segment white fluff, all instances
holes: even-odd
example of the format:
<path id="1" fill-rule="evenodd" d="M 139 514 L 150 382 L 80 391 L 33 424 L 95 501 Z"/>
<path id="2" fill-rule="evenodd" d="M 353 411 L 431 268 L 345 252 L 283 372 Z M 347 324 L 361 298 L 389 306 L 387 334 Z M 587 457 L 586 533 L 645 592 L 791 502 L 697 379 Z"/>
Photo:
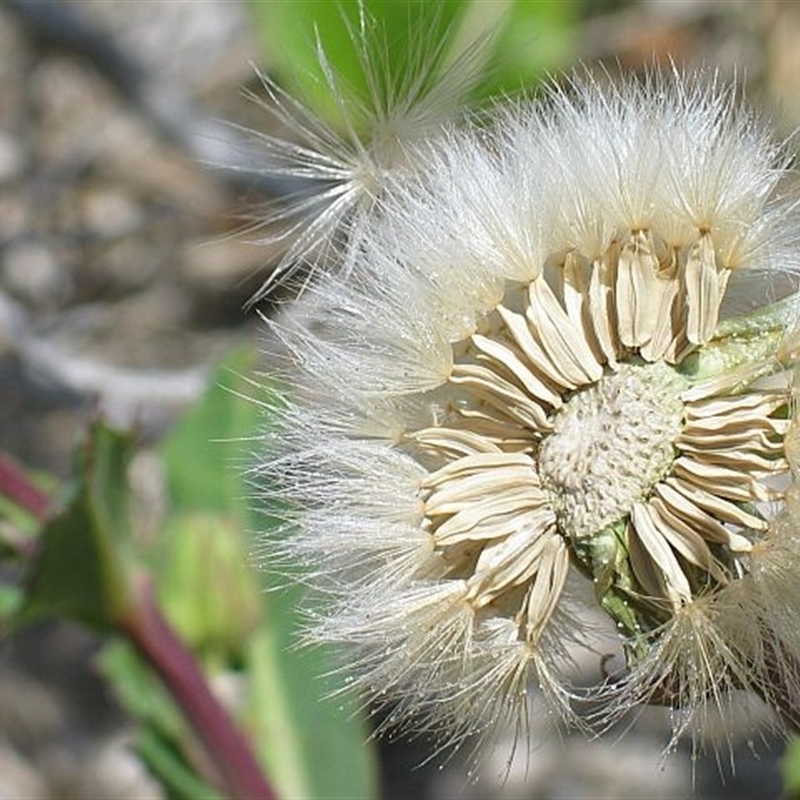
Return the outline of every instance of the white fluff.
<path id="1" fill-rule="evenodd" d="M 315 607 L 306 638 L 332 642 L 345 646 L 357 685 L 380 698 L 399 698 L 401 722 L 416 718 L 454 738 L 525 716 L 527 683 L 536 680 L 562 714 L 572 716 L 568 650 L 586 634 L 576 612 L 573 587 L 583 580 L 572 567 L 554 612 L 542 616 L 543 631 L 524 642 L 503 606 L 470 604 L 469 577 L 448 574 L 448 554 L 436 551 L 424 507 L 426 477 L 457 456 L 500 448 L 526 450 L 525 427 L 489 410 L 458 441 L 429 447 L 414 433 L 444 425 L 463 400 L 448 378 L 470 335 L 500 336 L 495 306 L 522 302 L 519 289 L 549 274 L 558 260 L 574 252 L 591 268 L 616 241 L 623 243 L 640 231 L 657 231 L 656 245 L 679 250 L 710 234 L 720 270 L 759 271 L 764 282 L 798 271 L 796 197 L 782 198 L 776 190 L 788 167 L 784 150 L 714 75 L 684 75 L 675 70 L 615 84 L 581 73 L 548 89 L 540 100 L 496 107 L 487 119 L 449 121 L 398 101 L 392 125 L 403 136 L 403 174 L 380 168 L 380 193 L 357 185 L 377 158 L 368 147 L 354 147 L 351 162 L 305 119 L 301 130 L 311 151 L 284 147 L 296 173 L 341 174 L 340 194 L 322 196 L 323 210 L 304 224 L 304 233 L 282 268 L 288 270 L 331 230 L 346 246 L 330 249 L 296 309 L 271 326 L 291 357 L 284 377 L 286 405 L 268 438 L 260 479 L 267 499 L 288 507 L 281 542 L 265 544 L 266 556 L 303 562 L 310 572 L 309 582 L 330 594 L 328 606 Z M 624 682 L 600 692 L 610 704 L 599 715 L 607 723 L 636 703 L 659 698 L 691 713 L 709 699 L 723 706 L 719 688 L 752 688 L 771 701 L 770 659 L 757 649 L 764 636 L 780 635 L 793 655 L 800 654 L 796 631 L 800 593 L 800 551 L 785 533 L 798 519 L 778 502 L 773 530 L 749 556 L 750 577 L 679 609 L 689 590 L 677 597 L 675 613 Z M 546 602 L 561 577 L 556 559 L 532 594 Z M 678 558 L 668 553 L 642 582 L 660 586 L 658 569 L 678 569 Z M 772 604 L 791 603 L 772 620 Z"/>

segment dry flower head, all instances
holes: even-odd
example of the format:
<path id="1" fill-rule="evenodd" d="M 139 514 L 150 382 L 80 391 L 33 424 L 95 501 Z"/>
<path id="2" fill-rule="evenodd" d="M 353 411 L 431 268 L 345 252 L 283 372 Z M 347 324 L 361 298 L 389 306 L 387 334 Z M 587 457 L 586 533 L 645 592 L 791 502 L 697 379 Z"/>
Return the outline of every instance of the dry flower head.
<path id="1" fill-rule="evenodd" d="M 766 129 L 712 74 L 684 75 L 675 70 L 608 85 L 583 73 L 539 100 L 511 102 L 485 118 L 438 124 L 372 175 L 368 203 L 356 216 L 321 210 L 346 246 L 330 249 L 293 313 L 272 324 L 292 362 L 285 372 L 286 404 L 263 468 L 270 497 L 277 491 L 288 508 L 278 547 L 285 558 L 306 564 L 309 582 L 327 595 L 311 604 L 308 639 L 344 644 L 350 679 L 371 696 L 398 704 L 391 717 L 444 731 L 450 742 L 509 722 L 525 725 L 528 686 L 535 682 L 562 716 L 575 720 L 581 695 L 570 684 L 570 649 L 585 643 L 581 585 L 617 628 L 627 659 L 627 673 L 589 693 L 602 709 L 593 719 L 607 725 L 640 702 L 659 702 L 688 713 L 675 717 L 675 735 L 710 702 L 724 708 L 729 690 L 749 690 L 786 713 L 786 696 L 797 690 L 796 658 L 800 655 L 800 553 L 793 384 L 797 305 L 789 288 L 798 269 L 796 198 L 780 191 L 789 163 Z"/>

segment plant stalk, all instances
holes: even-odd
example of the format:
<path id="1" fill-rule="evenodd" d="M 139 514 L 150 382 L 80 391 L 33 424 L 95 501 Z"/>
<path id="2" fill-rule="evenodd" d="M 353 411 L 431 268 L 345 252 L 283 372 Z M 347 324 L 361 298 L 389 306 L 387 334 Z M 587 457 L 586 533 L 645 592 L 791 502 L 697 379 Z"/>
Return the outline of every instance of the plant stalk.
<path id="1" fill-rule="evenodd" d="M 156 604 L 149 581 L 143 577 L 117 624 L 119 632 L 126 637 L 161 679 L 191 724 L 194 731 L 205 749 L 218 777 L 219 788 L 230 800 L 276 800 L 277 796 L 265 777 L 249 744 L 212 692 L 194 656 L 179 638 Z M 0 494 L 42 522 L 46 521 L 51 498 L 34 485 L 12 460 L 0 454 Z"/>
<path id="2" fill-rule="evenodd" d="M 151 589 L 147 581 L 142 581 L 141 589 L 130 610 L 120 623 L 120 629 L 159 676 L 188 719 L 218 771 L 222 785 L 220 789 L 230 798 L 238 800 L 276 800 L 276 794 L 267 781 L 249 744 L 210 689 L 193 655 L 178 637 L 155 603 Z"/>
<path id="3" fill-rule="evenodd" d="M 34 485 L 13 460 L 0 453 L 0 495 L 6 498 L 38 520 L 44 520 L 50 505 L 51 497 Z"/>

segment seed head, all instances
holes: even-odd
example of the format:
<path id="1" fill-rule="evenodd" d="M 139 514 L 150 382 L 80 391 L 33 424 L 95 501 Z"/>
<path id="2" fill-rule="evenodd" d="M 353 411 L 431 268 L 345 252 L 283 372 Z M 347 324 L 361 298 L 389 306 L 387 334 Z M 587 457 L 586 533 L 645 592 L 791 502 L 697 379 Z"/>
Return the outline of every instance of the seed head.
<path id="1" fill-rule="evenodd" d="M 328 593 L 323 604 L 315 600 L 308 637 L 344 645 L 354 682 L 373 696 L 400 702 L 396 716 L 444 730 L 453 740 L 510 721 L 525 724 L 527 687 L 536 683 L 563 716 L 575 719 L 580 697 L 570 682 L 570 654 L 587 640 L 581 605 L 587 595 L 616 628 L 627 656 L 627 673 L 592 692 L 603 725 L 641 702 L 659 702 L 688 713 L 675 716 L 675 735 L 709 702 L 723 707 L 729 690 L 751 690 L 785 713 L 787 685 L 796 692 L 800 649 L 800 564 L 792 362 L 796 343 L 796 303 L 790 291 L 798 266 L 794 197 L 778 191 L 788 162 L 767 131 L 713 76 L 672 73 L 608 87 L 581 75 L 541 99 L 496 109 L 490 123 L 464 122 L 441 126 L 401 176 L 385 176 L 380 202 L 359 223 L 346 281 L 336 268 L 307 289 L 298 312 L 273 327 L 292 353 L 283 421 L 263 470 L 289 507 L 283 553 L 308 565 L 311 582 Z M 790 298 L 768 305 L 779 292 Z"/>

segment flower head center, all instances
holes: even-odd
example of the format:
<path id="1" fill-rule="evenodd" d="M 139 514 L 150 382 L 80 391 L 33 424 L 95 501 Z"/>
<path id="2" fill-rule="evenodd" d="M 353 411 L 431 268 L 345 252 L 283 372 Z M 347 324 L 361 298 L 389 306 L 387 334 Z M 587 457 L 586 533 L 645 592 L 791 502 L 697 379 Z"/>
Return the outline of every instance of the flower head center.
<path id="1" fill-rule="evenodd" d="M 598 533 L 630 512 L 633 504 L 644 499 L 653 487 L 669 470 L 676 456 L 673 443 L 681 432 L 684 404 L 679 397 L 687 382 L 672 367 L 661 361 L 650 364 L 622 364 L 616 372 L 610 372 L 593 385 L 575 393 L 553 417 L 553 431 L 541 444 L 538 455 L 538 465 L 543 487 L 548 492 L 560 529 L 574 540 Z"/>

